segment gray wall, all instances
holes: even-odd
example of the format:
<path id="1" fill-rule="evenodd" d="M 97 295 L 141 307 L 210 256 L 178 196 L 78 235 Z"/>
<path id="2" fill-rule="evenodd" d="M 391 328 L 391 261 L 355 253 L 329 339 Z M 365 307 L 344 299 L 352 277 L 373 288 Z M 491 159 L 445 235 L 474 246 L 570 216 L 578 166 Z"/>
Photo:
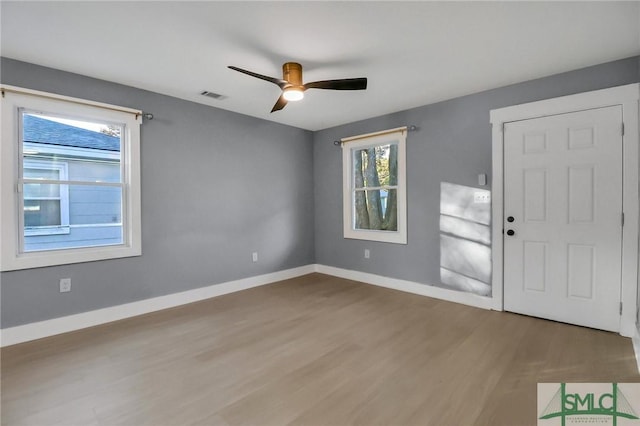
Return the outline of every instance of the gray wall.
<path id="1" fill-rule="evenodd" d="M 320 264 L 360 271 L 432 285 L 440 285 L 440 192 L 441 182 L 478 188 L 477 175 L 485 172 L 488 176 L 489 188 L 491 184 L 491 131 L 489 115 L 491 109 L 636 82 L 640 81 L 639 57 L 622 60 L 492 90 L 320 131 L 314 133 L 315 237 L 315 261 Z M 340 147 L 334 146 L 333 141 L 344 137 L 414 124 L 420 129 L 407 135 L 408 245 L 401 245 L 344 239 L 342 228 L 342 171 Z M 363 252 L 366 247 L 370 249 L 371 259 L 364 259 Z M 418 90 L 430 90 L 426 87 Z"/>
<path id="2" fill-rule="evenodd" d="M 72 314 L 313 263 L 345 268 L 428 284 L 440 285 L 440 182 L 477 187 L 477 173 L 487 173 L 491 184 L 491 133 L 488 111 L 501 107 L 640 81 L 640 58 L 635 57 L 434 104 L 316 132 L 309 132 L 129 87 L 2 58 L 0 80 L 4 83 L 137 108 L 154 113 L 156 118 L 142 126 L 142 177 L 143 251 L 142 257 L 1 273 L 2 328 Z M 400 245 L 350 240 L 342 238 L 342 177 L 341 150 L 332 142 L 343 137 L 410 124 L 420 127 L 419 131 L 410 133 L 407 140 L 408 214 L 409 245 Z M 58 279 L 72 277 L 72 293 L 59 294 Z M 251 251 L 260 252 L 260 263 L 251 263 Z M 371 259 L 364 260 L 363 248 L 371 249 Z"/>
<path id="3" fill-rule="evenodd" d="M 141 129 L 142 159 L 142 220 L 143 256 L 139 257 L 1 273 L 2 328 L 53 318 L 314 263 L 313 159 L 312 134 L 307 131 L 112 83 L 3 58 L 1 62 L 1 82 L 8 84 L 141 109 L 155 114 L 154 120 L 145 122 Z M 72 278 L 72 292 L 60 294 L 58 290 L 59 278 Z M 251 263 L 252 251 L 259 251 L 259 263 Z"/>

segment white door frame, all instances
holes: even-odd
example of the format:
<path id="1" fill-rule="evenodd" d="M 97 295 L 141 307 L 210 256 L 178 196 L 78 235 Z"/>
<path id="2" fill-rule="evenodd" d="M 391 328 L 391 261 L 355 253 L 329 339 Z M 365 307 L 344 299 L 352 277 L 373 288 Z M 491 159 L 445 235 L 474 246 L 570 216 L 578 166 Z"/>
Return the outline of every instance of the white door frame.
<path id="1" fill-rule="evenodd" d="M 490 119 L 492 126 L 492 268 L 492 309 L 503 310 L 503 263 L 504 185 L 503 174 L 504 160 L 503 129 L 505 123 L 589 109 L 618 105 L 622 105 L 624 126 L 623 145 L 623 208 L 625 219 L 622 235 L 622 285 L 621 290 L 622 312 L 619 333 L 624 336 L 631 337 L 636 333 L 638 282 L 639 202 L 639 119 L 640 84 L 635 83 L 627 85 L 496 109 L 490 112 Z"/>

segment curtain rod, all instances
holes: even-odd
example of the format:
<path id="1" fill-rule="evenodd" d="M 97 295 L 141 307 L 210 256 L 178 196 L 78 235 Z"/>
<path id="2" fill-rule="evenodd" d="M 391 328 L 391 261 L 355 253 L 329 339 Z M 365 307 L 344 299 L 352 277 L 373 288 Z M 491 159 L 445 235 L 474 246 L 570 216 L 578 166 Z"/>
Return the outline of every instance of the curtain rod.
<path id="1" fill-rule="evenodd" d="M 419 130 L 418 126 L 412 125 L 408 125 L 410 126 L 405 126 L 397 128 L 376 132 L 360 135 L 349 137 L 341 138 L 343 139 L 333 141 L 333 145 L 339 146 L 343 143 L 365 138 L 375 136 L 399 132 L 400 131 L 406 131 L 411 132 Z"/>
<path id="2" fill-rule="evenodd" d="M 109 110 L 134 114 L 136 118 L 142 117 L 148 120 L 153 120 L 153 114 L 130 108 L 117 106 L 109 104 L 61 95 L 35 90 L 6 85 L 2 85 L 0 88 L 1 95 L 4 99 L 6 92 L 36 96 L 50 99 L 66 101 L 67 102 L 96 107 Z"/>

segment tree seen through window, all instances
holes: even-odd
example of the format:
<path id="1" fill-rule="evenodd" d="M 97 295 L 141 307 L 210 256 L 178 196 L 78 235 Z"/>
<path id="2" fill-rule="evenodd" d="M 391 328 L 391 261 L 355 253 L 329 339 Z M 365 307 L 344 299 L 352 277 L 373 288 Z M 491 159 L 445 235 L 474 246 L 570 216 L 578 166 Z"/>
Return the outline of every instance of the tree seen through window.
<path id="1" fill-rule="evenodd" d="M 380 145 L 354 150 L 353 166 L 354 178 L 355 229 L 363 229 L 389 231 L 397 231 L 397 196 L 398 174 L 398 145 L 394 143 Z"/>

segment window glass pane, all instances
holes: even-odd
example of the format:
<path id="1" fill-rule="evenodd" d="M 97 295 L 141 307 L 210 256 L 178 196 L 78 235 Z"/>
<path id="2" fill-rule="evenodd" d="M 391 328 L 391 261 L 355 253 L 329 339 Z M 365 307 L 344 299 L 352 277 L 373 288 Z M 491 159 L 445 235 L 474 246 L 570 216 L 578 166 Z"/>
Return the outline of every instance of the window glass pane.
<path id="1" fill-rule="evenodd" d="M 24 199 L 39 198 L 60 198 L 60 185 L 56 184 L 44 184 L 28 183 L 24 185 Z"/>
<path id="2" fill-rule="evenodd" d="M 87 162 L 69 161 L 69 180 L 91 182 L 102 182 L 117 183 L 121 182 L 120 162 Z"/>
<path id="3" fill-rule="evenodd" d="M 23 248 L 24 252 L 123 244 L 122 215 L 122 188 L 97 185 L 64 185 L 27 182 L 23 185 L 25 231 Z M 121 137 L 123 126 L 59 117 L 52 115 L 22 112 L 23 178 L 28 179 L 93 183 L 122 183 L 121 160 Z"/>
<path id="4" fill-rule="evenodd" d="M 60 170 L 55 169 L 53 170 L 49 169 L 45 169 L 25 167 L 23 172 L 24 178 L 34 179 L 51 180 L 60 180 Z"/>
<path id="5" fill-rule="evenodd" d="M 354 188 L 372 187 L 377 187 L 397 184 L 397 144 L 391 144 L 389 143 L 353 151 Z"/>
<path id="6" fill-rule="evenodd" d="M 52 226 L 57 226 L 61 225 L 61 221 L 60 200 L 24 200 L 24 221 L 25 227 Z"/>
<path id="7" fill-rule="evenodd" d="M 123 244 L 122 209 L 122 189 L 118 187 L 109 187 L 93 185 L 68 185 L 68 196 L 69 200 L 68 213 L 68 232 L 36 235 L 24 235 L 24 252 L 111 245 Z M 31 200 L 25 200 L 25 206 L 31 205 Z M 28 218 L 25 210 L 25 224 Z"/>
<path id="8" fill-rule="evenodd" d="M 98 182 L 121 182 L 121 137 L 123 126 L 119 125 L 68 119 L 39 114 L 23 113 L 23 165 L 25 172 L 34 161 L 38 161 L 38 166 L 44 169 L 55 170 L 62 161 L 68 169 L 66 179 L 73 181 Z"/>
<path id="9" fill-rule="evenodd" d="M 379 190 L 358 190 L 354 191 L 355 220 L 355 229 L 368 230 L 393 231 L 397 231 L 397 190 L 393 189 L 387 190 L 381 189 Z"/>
<path id="10" fill-rule="evenodd" d="M 109 187 L 89 185 L 69 185 L 69 221 L 70 225 L 107 225 L 120 224 L 122 220 L 122 189 L 118 187 Z"/>

